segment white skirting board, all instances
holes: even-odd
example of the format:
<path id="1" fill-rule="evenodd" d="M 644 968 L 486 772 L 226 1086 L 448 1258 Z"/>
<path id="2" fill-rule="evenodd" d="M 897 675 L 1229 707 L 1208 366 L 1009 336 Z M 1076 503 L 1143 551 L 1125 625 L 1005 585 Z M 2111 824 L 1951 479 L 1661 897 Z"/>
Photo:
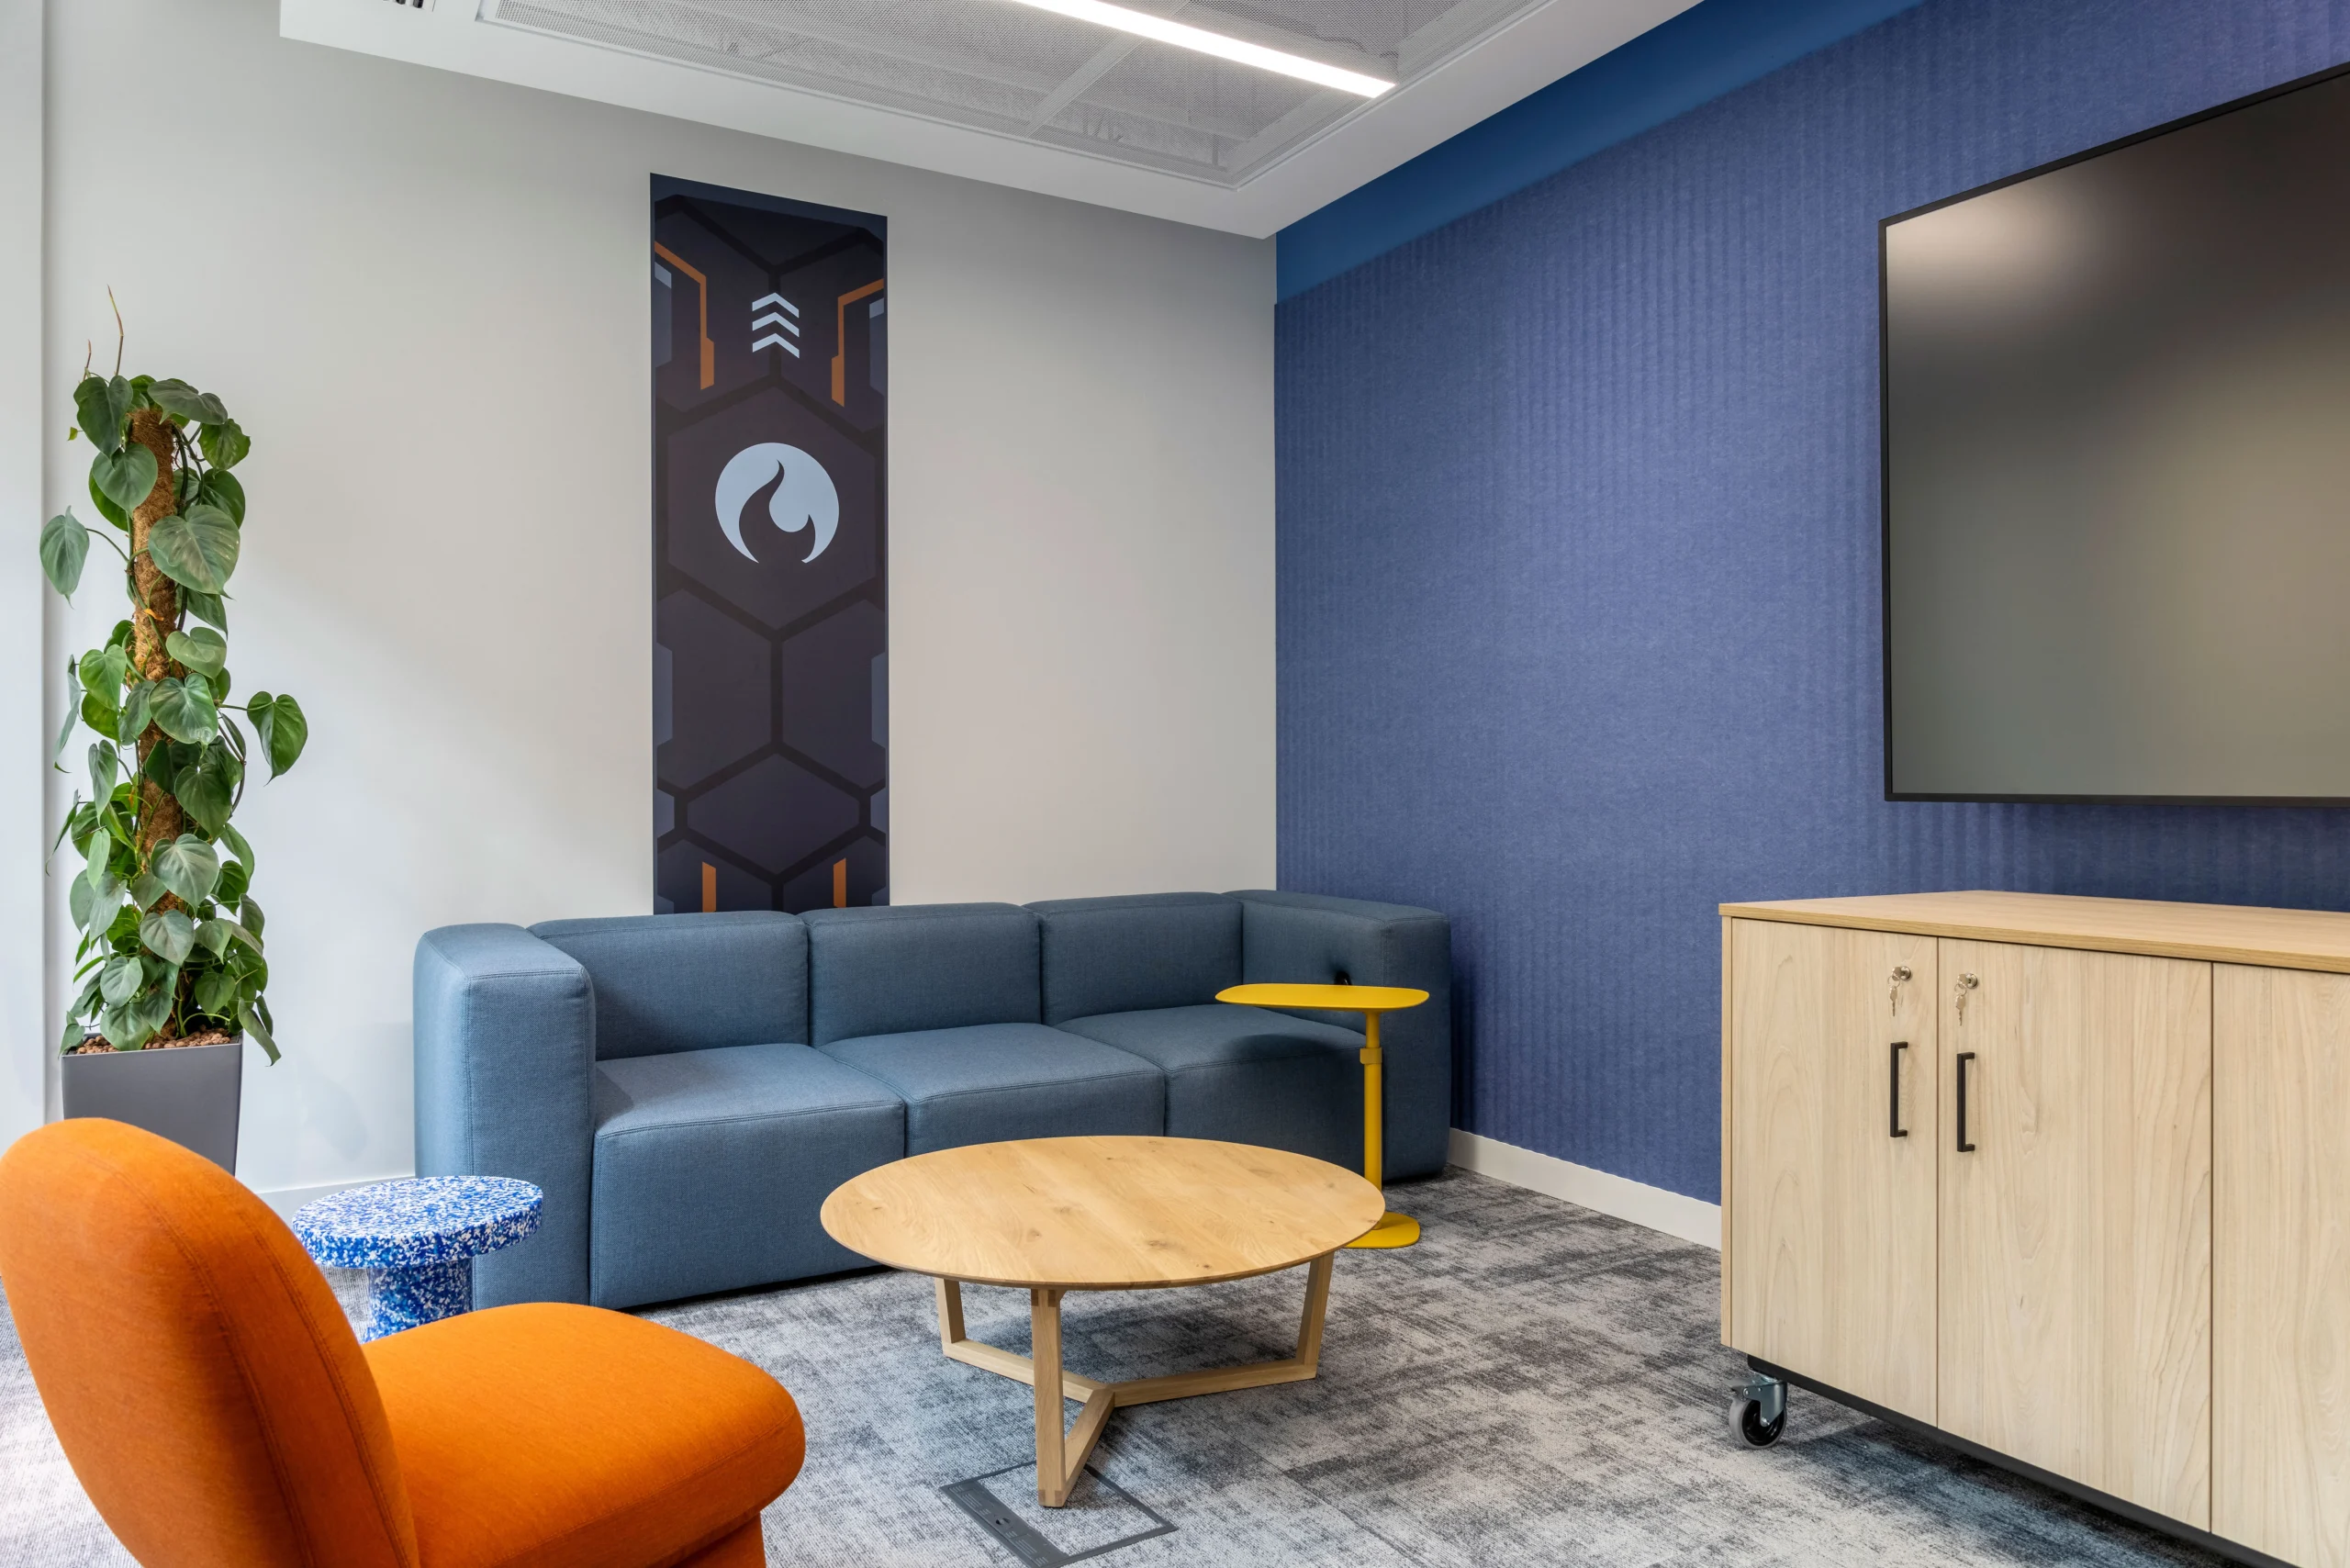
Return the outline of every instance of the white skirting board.
<path id="1" fill-rule="evenodd" d="M 1721 1244 L 1721 1211 L 1718 1205 L 1456 1128 L 1450 1131 L 1450 1163 L 1476 1173 L 1555 1197 L 1718 1250 Z"/>

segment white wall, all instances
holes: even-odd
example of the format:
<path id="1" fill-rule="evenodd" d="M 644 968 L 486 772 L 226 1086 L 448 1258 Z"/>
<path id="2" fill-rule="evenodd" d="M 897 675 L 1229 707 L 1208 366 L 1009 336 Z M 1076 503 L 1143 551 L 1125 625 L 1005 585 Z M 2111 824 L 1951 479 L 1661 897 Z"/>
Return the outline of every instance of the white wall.
<path id="1" fill-rule="evenodd" d="M 230 641 L 238 686 L 295 691 L 312 718 L 311 751 L 285 780 L 251 790 L 239 821 L 257 847 L 285 1066 L 249 1054 L 241 1175 L 267 1190 L 400 1172 L 410 1163 L 408 961 L 419 933 L 447 922 L 643 912 L 651 907 L 647 176 L 655 172 L 885 214 L 890 222 L 892 900 L 904 902 L 1263 884 L 1273 876 L 1271 245 L 278 39 L 268 0 L 53 0 L 48 8 L 47 481 L 53 507 L 77 498 L 88 448 L 62 441 L 86 337 L 110 358 L 109 283 L 131 323 L 128 370 L 181 375 L 223 396 L 256 442 Z M 119 613 L 96 577 L 48 641 L 49 682 Z"/>
<path id="2" fill-rule="evenodd" d="M 40 676 L 45 593 L 32 542 L 42 513 L 41 227 L 43 90 L 43 0 L 0 0 L 0 1148 L 43 1120 L 50 1033 L 44 1016 L 43 823 L 44 695 L 50 681 Z"/>

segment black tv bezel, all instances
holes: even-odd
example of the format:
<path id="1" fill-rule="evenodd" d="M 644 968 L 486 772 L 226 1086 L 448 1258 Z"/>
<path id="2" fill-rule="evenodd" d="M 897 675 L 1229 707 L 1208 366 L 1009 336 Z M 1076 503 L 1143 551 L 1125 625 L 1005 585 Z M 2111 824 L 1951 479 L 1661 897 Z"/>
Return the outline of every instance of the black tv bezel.
<path id="1" fill-rule="evenodd" d="M 1886 235 L 1893 225 L 2214 119 L 2350 74 L 2350 61 L 2024 170 L 1878 220 L 1878 323 L 1880 435 L 1880 602 L 1882 745 L 1885 800 L 1889 802 L 2350 808 L 2350 797 L 2122 795 L 1903 792 L 1894 790 L 1891 521 L 1889 285 Z"/>

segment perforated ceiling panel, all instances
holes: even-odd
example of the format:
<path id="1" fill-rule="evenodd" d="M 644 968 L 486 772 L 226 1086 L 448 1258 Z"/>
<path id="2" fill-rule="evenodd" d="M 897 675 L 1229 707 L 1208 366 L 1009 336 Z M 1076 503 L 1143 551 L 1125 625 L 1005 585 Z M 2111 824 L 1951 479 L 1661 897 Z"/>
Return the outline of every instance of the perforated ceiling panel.
<path id="1" fill-rule="evenodd" d="M 1236 186 L 1365 105 L 1366 99 L 1052 14 L 1008 0 L 497 0 L 481 7 L 483 20 L 597 44 Z M 1121 0 L 1193 26 L 1392 81 L 1409 83 L 1542 2 L 1537 0 L 1220 0 L 1214 6 L 1176 0 Z"/>

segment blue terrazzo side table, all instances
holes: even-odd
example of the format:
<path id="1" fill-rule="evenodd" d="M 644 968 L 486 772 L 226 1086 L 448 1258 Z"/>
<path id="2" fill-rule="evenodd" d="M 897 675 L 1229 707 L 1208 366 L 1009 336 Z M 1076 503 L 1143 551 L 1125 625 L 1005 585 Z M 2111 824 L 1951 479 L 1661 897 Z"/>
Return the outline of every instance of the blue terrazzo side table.
<path id="1" fill-rule="evenodd" d="M 319 1264 L 370 1271 L 369 1315 L 358 1336 L 365 1341 L 472 1310 L 472 1258 L 522 1240 L 537 1230 L 543 1193 L 531 1182 L 503 1178 L 461 1176 L 408 1179 L 352 1189 L 315 1201 L 297 1211 L 291 1228 Z"/>

